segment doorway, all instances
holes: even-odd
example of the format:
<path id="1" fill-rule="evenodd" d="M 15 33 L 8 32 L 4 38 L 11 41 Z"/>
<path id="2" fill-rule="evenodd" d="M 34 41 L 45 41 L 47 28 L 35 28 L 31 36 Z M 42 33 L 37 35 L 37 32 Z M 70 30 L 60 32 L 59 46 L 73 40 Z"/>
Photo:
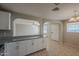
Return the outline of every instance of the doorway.
<path id="1" fill-rule="evenodd" d="M 59 24 L 57 23 L 54 23 L 50 24 L 50 39 L 52 40 L 59 41 L 59 32 L 60 32 L 59 28 Z"/>

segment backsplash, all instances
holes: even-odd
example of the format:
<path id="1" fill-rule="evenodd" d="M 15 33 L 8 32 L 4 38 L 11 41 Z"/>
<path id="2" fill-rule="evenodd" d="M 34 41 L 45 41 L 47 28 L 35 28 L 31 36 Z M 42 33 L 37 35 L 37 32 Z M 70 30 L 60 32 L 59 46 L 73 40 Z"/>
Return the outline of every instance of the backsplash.
<path id="1" fill-rule="evenodd" d="M 31 19 L 36 20 L 40 18 L 34 16 L 28 15 L 23 14 L 15 12 L 11 12 L 11 21 L 10 26 L 11 24 L 11 30 L 0 30 L 0 37 L 11 36 L 13 36 L 13 21 L 18 18 L 29 19 Z M 4 9 L 4 11 L 5 11 L 5 10 Z"/>
<path id="2" fill-rule="evenodd" d="M 6 30 L 0 30 L 0 37 L 11 36 L 12 35 L 11 32 L 12 31 Z"/>

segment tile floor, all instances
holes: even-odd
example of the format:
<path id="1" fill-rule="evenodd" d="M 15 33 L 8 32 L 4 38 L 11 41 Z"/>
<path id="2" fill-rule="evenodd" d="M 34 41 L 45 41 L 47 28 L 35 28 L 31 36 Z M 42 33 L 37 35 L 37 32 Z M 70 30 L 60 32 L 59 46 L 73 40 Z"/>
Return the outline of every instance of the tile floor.
<path id="1" fill-rule="evenodd" d="M 42 49 L 44 50 L 41 50 L 37 52 L 31 54 L 30 56 L 47 56 L 48 54 L 46 50 L 47 49 Z"/>
<path id="2" fill-rule="evenodd" d="M 55 41 L 50 41 L 50 43 L 48 47 L 48 55 L 51 56 L 79 56 L 79 48 L 73 47 L 65 44 L 63 45 Z"/>
<path id="3" fill-rule="evenodd" d="M 42 50 L 32 54 L 31 56 L 79 56 L 79 48 L 77 48 L 65 45 L 61 45 L 58 43 L 54 41 L 51 41 L 47 50 Z"/>

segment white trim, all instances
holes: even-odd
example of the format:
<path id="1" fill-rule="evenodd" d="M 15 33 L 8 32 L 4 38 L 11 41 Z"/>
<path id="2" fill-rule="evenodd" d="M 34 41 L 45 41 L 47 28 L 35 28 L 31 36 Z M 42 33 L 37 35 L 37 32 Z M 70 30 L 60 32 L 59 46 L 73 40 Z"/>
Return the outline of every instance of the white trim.
<path id="1" fill-rule="evenodd" d="M 9 29 L 11 29 L 11 13 L 9 13 Z"/>

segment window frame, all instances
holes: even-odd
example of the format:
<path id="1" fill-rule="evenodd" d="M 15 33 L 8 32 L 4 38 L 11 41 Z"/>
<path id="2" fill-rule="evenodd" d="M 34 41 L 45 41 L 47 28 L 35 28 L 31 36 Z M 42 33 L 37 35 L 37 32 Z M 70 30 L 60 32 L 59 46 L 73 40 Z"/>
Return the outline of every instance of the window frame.
<path id="1" fill-rule="evenodd" d="M 67 28 L 66 31 L 68 32 L 79 33 L 79 22 L 71 22 L 73 23 L 68 23 L 66 24 Z M 70 27 L 71 27 L 71 28 L 70 29 Z"/>

